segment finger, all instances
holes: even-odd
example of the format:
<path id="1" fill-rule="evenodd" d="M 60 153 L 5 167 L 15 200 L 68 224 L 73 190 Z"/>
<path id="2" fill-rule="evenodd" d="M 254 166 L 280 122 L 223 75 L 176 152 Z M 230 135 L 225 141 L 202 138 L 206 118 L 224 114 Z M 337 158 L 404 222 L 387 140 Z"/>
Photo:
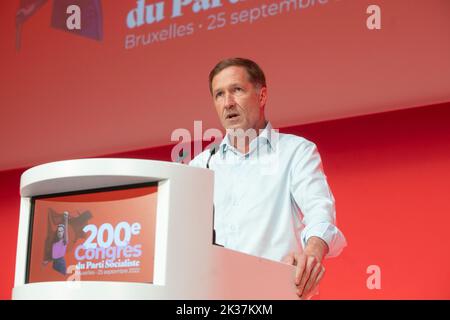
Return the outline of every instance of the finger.
<path id="1" fill-rule="evenodd" d="M 321 266 L 321 269 L 314 284 L 313 289 L 318 286 L 325 273 L 325 268 L 322 264 Z"/>
<path id="2" fill-rule="evenodd" d="M 297 265 L 295 278 L 295 282 L 296 286 L 299 286 L 305 270 L 306 266 L 306 256 L 302 254 L 303 255 L 297 256 L 299 255 L 295 255 L 295 260 L 297 261 Z"/>
<path id="3" fill-rule="evenodd" d="M 295 262 L 294 253 L 291 253 L 289 254 L 282 259 L 282 262 L 292 265 L 295 265 Z"/>
<path id="4" fill-rule="evenodd" d="M 323 277 L 325 272 L 325 269 L 322 265 L 319 270 L 320 270 L 314 283 L 311 288 L 307 291 L 306 292 L 306 288 L 304 292 L 300 298 L 302 300 L 310 300 L 313 296 L 318 294 L 318 289 L 320 282 Z"/>
<path id="5" fill-rule="evenodd" d="M 302 295 L 304 297 L 305 297 L 309 294 L 312 287 L 315 283 L 319 273 L 320 273 L 322 264 L 318 263 L 314 266 L 314 267 L 306 284 L 305 285 Z"/>
<path id="6" fill-rule="evenodd" d="M 312 270 L 317 263 L 318 263 L 317 259 L 313 256 L 308 256 L 310 257 L 307 257 L 306 267 L 305 268 L 302 276 L 298 286 L 298 294 L 301 295 L 302 295 L 305 286 L 311 274 Z"/>
<path id="7" fill-rule="evenodd" d="M 315 280 L 314 284 L 307 294 L 302 296 L 302 297 L 299 298 L 306 299 L 311 299 L 320 283 L 325 273 L 325 268 L 322 264 L 319 274 L 317 275 L 316 282 Z"/>
<path id="8" fill-rule="evenodd" d="M 303 293 L 305 286 L 311 275 L 311 273 L 313 269 L 318 262 L 316 258 L 312 256 L 306 256 L 306 260 L 304 269 L 303 274 L 302 274 L 298 285 L 297 286 L 299 296 Z"/>

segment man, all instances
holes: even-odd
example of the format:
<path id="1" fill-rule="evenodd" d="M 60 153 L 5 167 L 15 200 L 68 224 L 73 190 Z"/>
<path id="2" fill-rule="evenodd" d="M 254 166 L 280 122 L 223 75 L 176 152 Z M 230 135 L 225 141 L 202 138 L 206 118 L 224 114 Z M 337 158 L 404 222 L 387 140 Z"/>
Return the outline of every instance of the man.
<path id="1" fill-rule="evenodd" d="M 220 61 L 210 73 L 209 84 L 215 108 L 221 122 L 227 133 L 216 153 L 206 150 L 192 160 L 190 165 L 214 170 L 215 176 L 214 204 L 215 208 L 214 224 L 216 243 L 231 249 L 274 260 L 286 262 L 297 266 L 295 281 L 299 298 L 309 298 L 323 277 L 325 269 L 322 263 L 324 257 L 337 256 L 346 245 L 346 239 L 335 225 L 335 214 L 334 199 L 323 173 L 320 156 L 314 143 L 303 138 L 286 134 L 278 134 L 265 118 L 264 111 L 268 95 L 264 73 L 256 63 L 247 59 L 233 58 Z"/>

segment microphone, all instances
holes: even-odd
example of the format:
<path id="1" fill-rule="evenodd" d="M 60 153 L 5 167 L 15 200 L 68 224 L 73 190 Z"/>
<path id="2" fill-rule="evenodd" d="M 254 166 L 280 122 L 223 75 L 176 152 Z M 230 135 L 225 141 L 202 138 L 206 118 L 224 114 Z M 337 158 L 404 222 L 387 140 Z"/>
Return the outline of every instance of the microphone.
<path id="1" fill-rule="evenodd" d="M 214 145 L 210 150 L 210 154 L 209 157 L 207 161 L 206 168 L 209 169 L 209 164 L 212 157 L 217 151 L 219 147 L 218 145 Z"/>

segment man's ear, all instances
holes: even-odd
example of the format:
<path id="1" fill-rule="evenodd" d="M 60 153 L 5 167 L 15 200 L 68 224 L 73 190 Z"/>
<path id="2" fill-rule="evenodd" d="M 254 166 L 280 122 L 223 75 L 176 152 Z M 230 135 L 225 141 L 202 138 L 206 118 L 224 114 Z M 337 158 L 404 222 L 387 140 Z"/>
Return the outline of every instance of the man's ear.
<path id="1" fill-rule="evenodd" d="M 260 91 L 259 98 L 261 108 L 262 107 L 264 107 L 267 101 L 267 87 L 262 87 Z"/>

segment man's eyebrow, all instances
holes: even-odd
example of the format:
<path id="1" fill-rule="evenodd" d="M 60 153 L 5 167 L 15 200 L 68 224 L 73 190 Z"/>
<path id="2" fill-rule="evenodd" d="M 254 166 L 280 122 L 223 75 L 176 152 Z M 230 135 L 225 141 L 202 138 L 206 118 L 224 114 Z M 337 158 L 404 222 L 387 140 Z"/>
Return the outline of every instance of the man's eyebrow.
<path id="1" fill-rule="evenodd" d="M 239 87 L 243 87 L 243 85 L 241 83 L 235 82 L 233 83 L 232 83 L 228 85 L 227 84 L 227 88 Z M 217 92 L 223 91 L 223 88 L 219 88 L 213 91 L 213 95 L 217 94 Z"/>
<path id="2" fill-rule="evenodd" d="M 217 94 L 218 92 L 222 91 L 222 88 L 219 88 L 213 91 L 213 95 Z"/>

